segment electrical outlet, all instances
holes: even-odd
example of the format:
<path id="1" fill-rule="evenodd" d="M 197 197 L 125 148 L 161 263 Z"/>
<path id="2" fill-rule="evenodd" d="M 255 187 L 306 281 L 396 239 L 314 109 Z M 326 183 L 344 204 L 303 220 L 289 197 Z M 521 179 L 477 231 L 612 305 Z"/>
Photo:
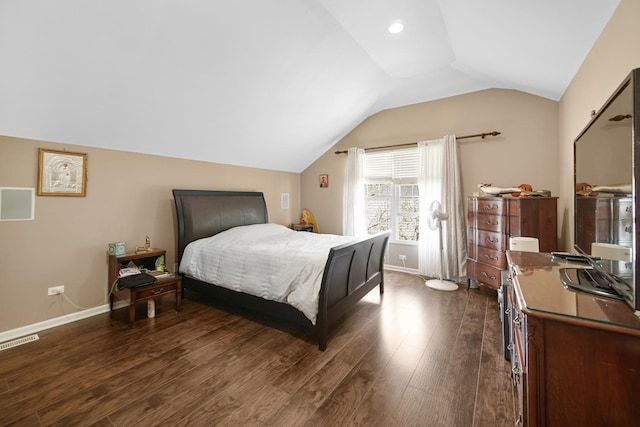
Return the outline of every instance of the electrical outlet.
<path id="1" fill-rule="evenodd" d="M 49 296 L 54 295 L 56 295 L 64 293 L 64 285 L 60 285 L 62 286 L 57 286 L 48 288 L 48 294 Z"/>
<path id="2" fill-rule="evenodd" d="M 402 254 L 401 255 L 400 253 L 399 258 L 402 261 L 406 261 L 407 257 L 406 255 Z"/>

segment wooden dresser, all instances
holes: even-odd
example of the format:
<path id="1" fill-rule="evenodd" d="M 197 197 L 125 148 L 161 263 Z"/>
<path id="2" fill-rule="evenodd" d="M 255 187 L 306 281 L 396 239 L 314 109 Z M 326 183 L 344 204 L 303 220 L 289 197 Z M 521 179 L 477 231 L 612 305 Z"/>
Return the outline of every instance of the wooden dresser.
<path id="1" fill-rule="evenodd" d="M 590 249 L 593 242 L 615 244 L 631 247 L 633 238 L 633 201 L 631 197 L 577 197 L 576 202 L 576 225 L 579 238 L 578 245 L 586 251 Z"/>
<path id="2" fill-rule="evenodd" d="M 508 251 L 508 258 L 513 283 L 508 289 L 509 314 L 511 327 L 512 377 L 516 400 L 516 426 L 637 426 L 640 418 L 640 321 L 628 304 L 622 301 L 568 289 L 562 285 L 559 274 L 562 268 L 585 268 L 584 264 L 569 264 L 560 260 L 554 260 L 549 254 Z"/>
<path id="3" fill-rule="evenodd" d="M 505 253 L 509 245 L 509 237 L 536 237 L 539 241 L 539 251 L 544 252 L 551 252 L 557 250 L 557 197 L 506 197 L 469 197 L 467 214 L 468 228 L 468 252 L 467 273 L 470 284 L 477 285 L 483 283 L 497 290 L 501 284 L 501 272 L 507 269 L 507 262 Z"/>

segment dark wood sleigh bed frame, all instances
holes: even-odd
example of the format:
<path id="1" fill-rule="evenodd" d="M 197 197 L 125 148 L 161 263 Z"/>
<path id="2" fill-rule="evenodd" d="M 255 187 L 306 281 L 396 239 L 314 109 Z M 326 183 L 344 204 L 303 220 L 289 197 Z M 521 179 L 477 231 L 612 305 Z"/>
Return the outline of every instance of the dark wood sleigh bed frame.
<path id="1" fill-rule="evenodd" d="M 370 291 L 379 285 L 381 295 L 384 291 L 384 276 L 383 272 L 384 256 L 390 234 L 388 231 L 330 249 L 321 284 L 318 313 L 315 327 L 320 351 L 326 349 L 328 329 L 334 322 L 350 311 L 352 307 Z M 177 263 L 181 260 L 185 247 L 194 240 L 211 236 L 233 227 L 269 222 L 263 192 L 252 192 L 185 190 L 174 189 L 173 194 L 176 207 L 178 240 Z M 314 327 L 311 323 L 301 312 L 289 305 L 234 291 L 182 275 L 182 287 L 212 297 L 224 304 L 244 308 L 305 326 Z"/>

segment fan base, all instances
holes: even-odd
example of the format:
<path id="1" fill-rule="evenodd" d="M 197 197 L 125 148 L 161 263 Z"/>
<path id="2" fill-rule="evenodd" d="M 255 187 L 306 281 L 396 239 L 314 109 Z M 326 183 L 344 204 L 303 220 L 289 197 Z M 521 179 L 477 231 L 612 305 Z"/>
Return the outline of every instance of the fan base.
<path id="1" fill-rule="evenodd" d="M 458 285 L 455 283 L 449 281 L 438 279 L 425 280 L 425 285 L 433 289 L 444 291 L 454 291 L 458 289 Z"/>

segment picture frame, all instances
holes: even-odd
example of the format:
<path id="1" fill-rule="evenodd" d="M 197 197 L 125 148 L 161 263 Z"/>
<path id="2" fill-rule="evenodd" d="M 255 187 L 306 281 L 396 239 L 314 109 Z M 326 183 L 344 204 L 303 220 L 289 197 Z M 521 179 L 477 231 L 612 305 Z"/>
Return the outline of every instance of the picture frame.
<path id="1" fill-rule="evenodd" d="M 59 196 L 82 197 L 86 197 L 87 165 L 87 154 L 39 148 L 38 160 L 38 183 L 37 192 L 38 196 Z"/>
<path id="2" fill-rule="evenodd" d="M 329 178 L 328 174 L 323 174 L 319 175 L 319 184 L 320 188 L 328 188 L 329 186 Z"/>

